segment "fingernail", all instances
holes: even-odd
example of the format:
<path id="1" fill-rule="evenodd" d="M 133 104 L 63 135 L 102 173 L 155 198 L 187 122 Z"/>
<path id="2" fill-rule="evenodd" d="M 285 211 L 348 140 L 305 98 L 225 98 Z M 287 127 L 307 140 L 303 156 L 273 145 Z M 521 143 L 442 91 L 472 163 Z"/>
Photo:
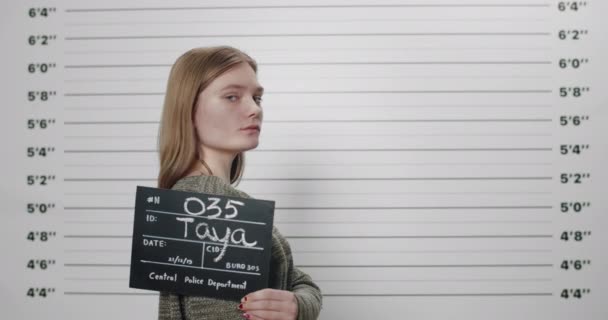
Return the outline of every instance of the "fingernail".
<path id="1" fill-rule="evenodd" d="M 237 307 L 242 310 L 243 308 L 243 304 L 242 303 Z"/>
<path id="2" fill-rule="evenodd" d="M 244 313 L 243 316 L 244 318 L 249 319 L 251 317 L 248 313 Z"/>

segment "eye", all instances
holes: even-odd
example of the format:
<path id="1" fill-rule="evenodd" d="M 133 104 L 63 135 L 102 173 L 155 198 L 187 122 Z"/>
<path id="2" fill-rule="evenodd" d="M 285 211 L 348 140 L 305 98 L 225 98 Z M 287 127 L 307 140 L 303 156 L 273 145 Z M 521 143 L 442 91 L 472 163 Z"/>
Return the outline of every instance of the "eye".
<path id="1" fill-rule="evenodd" d="M 255 99 L 257 104 L 260 105 L 262 101 L 262 96 L 254 96 L 254 100 Z"/>
<path id="2" fill-rule="evenodd" d="M 239 96 L 233 95 L 228 95 L 230 96 L 225 97 L 232 102 L 233 102 L 237 101 L 238 97 Z M 237 99 L 232 99 L 230 98 L 234 98 L 233 97 Z"/>

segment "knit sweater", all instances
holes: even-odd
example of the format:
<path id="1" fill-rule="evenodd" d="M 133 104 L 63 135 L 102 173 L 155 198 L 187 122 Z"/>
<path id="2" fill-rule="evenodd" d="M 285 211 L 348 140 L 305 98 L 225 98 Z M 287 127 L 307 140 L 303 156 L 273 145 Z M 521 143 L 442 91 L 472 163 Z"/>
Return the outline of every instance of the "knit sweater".
<path id="1" fill-rule="evenodd" d="M 295 294 L 298 306 L 297 320 L 314 320 L 318 318 L 322 305 L 322 295 L 320 289 L 312 280 L 310 276 L 294 266 L 290 245 L 277 228 L 273 225 L 272 238 L 272 250 L 269 273 L 269 288 L 291 291 Z M 161 292 L 159 297 L 158 320 L 242 320 L 243 311 L 238 309 L 238 302 L 218 299 L 201 296 L 183 296 L 167 292 Z M 182 191 L 214 194 L 218 195 L 239 197 L 253 199 L 249 195 L 235 188 L 217 176 L 189 176 L 182 178 L 175 183 L 172 189 Z"/>

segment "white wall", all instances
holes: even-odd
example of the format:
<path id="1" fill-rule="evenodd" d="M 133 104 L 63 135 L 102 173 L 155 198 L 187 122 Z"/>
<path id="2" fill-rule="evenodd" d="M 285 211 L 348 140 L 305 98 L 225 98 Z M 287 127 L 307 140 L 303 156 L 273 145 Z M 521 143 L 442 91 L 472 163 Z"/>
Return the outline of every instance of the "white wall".
<path id="1" fill-rule="evenodd" d="M 605 229 L 606 147 L 606 91 L 602 88 L 606 66 L 606 27 L 600 13 L 608 9 L 604 1 L 588 1 L 577 10 L 560 11 L 556 1 L 440 1 L 369 1 L 96 1 L 16 1 L 2 5 L 4 177 L 2 184 L 4 273 L 0 281 L 1 306 L 10 319 L 155 319 L 157 296 L 154 292 L 127 288 L 135 186 L 153 186 L 158 168 L 155 150 L 157 128 L 169 67 L 180 54 L 193 47 L 226 44 L 245 50 L 259 62 L 259 82 L 267 89 L 264 97 L 265 121 L 259 148 L 249 152 L 245 178 L 239 188 L 255 197 L 277 201 L 276 225 L 290 240 L 297 265 L 312 276 L 325 293 L 321 319 L 447 319 L 569 319 L 574 314 L 591 319 L 605 319 L 608 311 L 600 302 L 606 289 Z M 55 203 L 47 213 L 27 213 L 27 203 Z M 47 242 L 26 240 L 30 231 L 55 231 Z M 48 101 L 28 101 L 28 91 L 55 91 Z M 30 35 L 57 35 L 47 46 L 27 43 Z M 28 175 L 53 175 L 47 186 L 27 184 Z M 578 97 L 560 97 L 560 88 L 592 88 Z M 55 7 L 48 17 L 29 17 L 28 8 Z M 559 30 L 588 30 L 577 40 L 559 38 Z M 580 240 L 559 240 L 564 231 L 591 231 Z M 591 289 L 580 298 L 560 298 L 563 289 Z M 29 288 L 55 288 L 46 298 L 26 296 Z M 560 181 L 563 173 L 591 174 L 578 183 Z M 27 147 L 54 147 L 46 156 L 27 156 Z M 46 270 L 26 268 L 30 259 L 52 260 Z M 27 71 L 30 63 L 55 63 L 46 73 Z M 581 212 L 561 212 L 561 202 L 585 204 Z M 587 59 L 578 68 L 558 66 L 563 58 Z M 581 154 L 561 154 L 561 145 L 584 145 Z M 583 260 L 581 270 L 559 268 L 563 261 Z M 40 119 L 56 119 L 44 130 L 35 121 Z M 575 125 L 568 116 L 588 116 Z M 35 128 L 28 129 L 28 119 L 34 120 Z"/>

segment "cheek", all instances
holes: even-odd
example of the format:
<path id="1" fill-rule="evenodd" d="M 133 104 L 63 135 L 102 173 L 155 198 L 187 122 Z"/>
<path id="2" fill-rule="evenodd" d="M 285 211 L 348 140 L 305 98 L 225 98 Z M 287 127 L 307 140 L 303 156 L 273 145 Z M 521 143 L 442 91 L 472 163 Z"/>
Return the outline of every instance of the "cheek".
<path id="1" fill-rule="evenodd" d="M 213 146 L 217 146 L 226 141 L 231 135 L 231 130 L 238 126 L 235 117 L 227 112 L 220 112 L 217 110 L 210 110 L 204 109 L 199 113 L 197 113 L 195 119 L 199 141 L 206 145 Z"/>
<path id="2" fill-rule="evenodd" d="M 196 121 L 197 133 L 200 141 L 205 143 L 209 141 L 209 140 L 213 140 L 215 135 L 217 135 L 221 127 L 218 127 L 219 119 L 213 117 L 209 115 L 201 114 L 194 120 Z"/>

